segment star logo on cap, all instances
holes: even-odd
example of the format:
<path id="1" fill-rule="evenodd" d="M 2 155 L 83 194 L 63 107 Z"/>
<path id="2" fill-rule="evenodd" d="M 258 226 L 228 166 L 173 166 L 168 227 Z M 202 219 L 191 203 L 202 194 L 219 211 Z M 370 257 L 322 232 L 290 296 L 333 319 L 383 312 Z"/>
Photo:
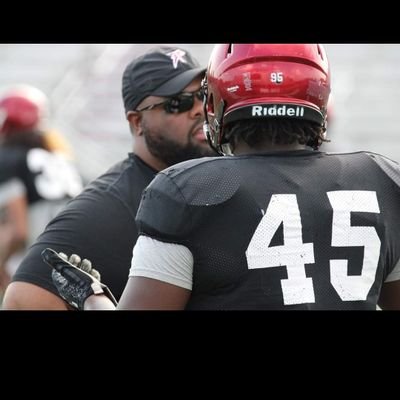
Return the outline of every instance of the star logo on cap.
<path id="1" fill-rule="evenodd" d="M 178 66 L 178 63 L 181 62 L 183 63 L 186 62 L 183 58 L 186 54 L 187 53 L 179 49 L 178 49 L 166 54 L 171 58 L 173 65 L 173 66 L 175 70 Z"/>

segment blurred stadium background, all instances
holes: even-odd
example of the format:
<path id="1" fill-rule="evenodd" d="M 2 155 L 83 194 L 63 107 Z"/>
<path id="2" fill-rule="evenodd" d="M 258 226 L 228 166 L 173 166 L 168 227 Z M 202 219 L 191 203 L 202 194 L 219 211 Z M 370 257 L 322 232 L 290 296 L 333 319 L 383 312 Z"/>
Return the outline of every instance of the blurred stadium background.
<path id="1" fill-rule="evenodd" d="M 131 148 L 131 137 L 124 114 L 121 96 L 121 79 L 124 68 L 133 57 L 144 52 L 154 44 L 0 44 L 0 89 L 18 83 L 24 83 L 36 86 L 48 95 L 51 105 L 51 126 L 64 134 L 73 147 L 78 164 L 87 181 L 94 178 L 115 162 L 123 158 Z M 332 97 L 331 122 L 327 130 L 332 143 L 324 145 L 323 150 L 334 151 L 368 150 L 384 154 L 400 162 L 400 142 L 396 139 L 400 126 L 400 113 L 397 109 L 398 98 L 397 93 L 400 88 L 400 70 L 396 67 L 400 61 L 400 44 L 325 44 L 332 68 Z M 189 49 L 205 66 L 213 44 L 179 44 L 181 48 Z"/>

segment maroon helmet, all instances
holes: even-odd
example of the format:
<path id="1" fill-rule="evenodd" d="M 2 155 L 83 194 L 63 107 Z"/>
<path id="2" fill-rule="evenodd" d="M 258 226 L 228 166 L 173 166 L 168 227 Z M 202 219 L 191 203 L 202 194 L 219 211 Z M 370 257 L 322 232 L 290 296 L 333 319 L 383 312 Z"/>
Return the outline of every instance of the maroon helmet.
<path id="1" fill-rule="evenodd" d="M 0 100 L 0 123 L 1 121 L 0 133 L 6 134 L 34 129 L 37 125 L 39 121 L 39 110 L 38 106 L 29 100 L 22 97 L 15 96 L 11 96 Z"/>
<path id="2" fill-rule="evenodd" d="M 16 132 L 23 132 L 38 129 L 43 119 L 47 114 L 47 97 L 40 90 L 28 85 L 17 85 L 10 88 L 0 96 L 0 134 L 12 134 Z"/>
<path id="3" fill-rule="evenodd" d="M 211 146 L 222 153 L 221 145 L 228 142 L 223 133 L 223 126 L 230 122 L 246 119 L 263 118 L 291 118 L 308 120 L 326 126 L 327 107 L 330 91 L 330 77 L 329 64 L 324 48 L 318 44 L 223 44 L 216 45 L 211 55 L 205 79 L 203 83 L 207 96 L 205 100 L 205 112 L 206 116 L 205 131 Z"/>

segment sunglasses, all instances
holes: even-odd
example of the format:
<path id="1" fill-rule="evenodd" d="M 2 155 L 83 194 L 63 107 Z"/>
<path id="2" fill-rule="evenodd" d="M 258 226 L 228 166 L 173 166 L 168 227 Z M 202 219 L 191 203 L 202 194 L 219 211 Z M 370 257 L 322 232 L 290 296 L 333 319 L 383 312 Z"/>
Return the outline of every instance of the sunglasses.
<path id="1" fill-rule="evenodd" d="M 137 109 L 138 112 L 150 110 L 158 106 L 163 105 L 163 107 L 166 112 L 171 114 L 176 113 L 182 113 L 191 110 L 194 104 L 194 99 L 195 97 L 202 102 L 204 97 L 204 92 L 203 88 L 201 88 L 194 92 L 183 92 L 173 96 L 162 102 L 150 105 L 145 107 L 141 109 Z"/>

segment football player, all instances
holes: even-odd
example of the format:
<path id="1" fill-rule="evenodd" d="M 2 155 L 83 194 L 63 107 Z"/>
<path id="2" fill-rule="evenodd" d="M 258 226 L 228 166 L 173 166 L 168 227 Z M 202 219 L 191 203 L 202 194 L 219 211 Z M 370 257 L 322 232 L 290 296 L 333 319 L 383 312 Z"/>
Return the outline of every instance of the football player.
<path id="1" fill-rule="evenodd" d="M 26 85 L 19 85 L 3 93 L 0 99 L 0 191 L 1 229 L 0 269 L 3 275 L 2 285 L 3 289 L 7 284 L 10 276 L 14 273 L 26 250 L 65 203 L 80 192 L 82 188 L 81 178 L 74 164 L 52 146 L 48 144 L 45 128 L 43 121 L 45 117 L 45 95 L 37 89 Z"/>

